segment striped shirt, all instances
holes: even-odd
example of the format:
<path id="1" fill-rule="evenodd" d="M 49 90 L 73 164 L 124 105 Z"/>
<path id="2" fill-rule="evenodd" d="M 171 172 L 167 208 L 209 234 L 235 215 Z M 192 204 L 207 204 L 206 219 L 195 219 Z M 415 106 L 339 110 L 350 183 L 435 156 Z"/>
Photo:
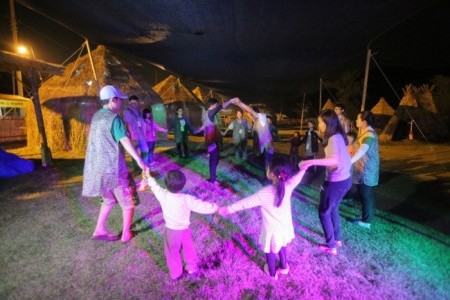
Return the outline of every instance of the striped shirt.
<path id="1" fill-rule="evenodd" d="M 292 219 L 291 204 L 291 196 L 293 191 L 300 182 L 304 175 L 305 171 L 300 171 L 285 182 L 285 194 L 281 204 L 278 208 L 274 205 L 276 196 L 276 189 L 274 185 L 267 186 L 251 196 L 247 197 L 232 205 L 228 206 L 228 211 L 231 213 L 242 210 L 259 206 L 261 207 L 262 223 L 260 241 L 266 253 L 271 251 L 266 251 L 269 247 L 270 240 L 273 235 L 282 235 L 285 242 L 291 241 L 295 236 Z"/>

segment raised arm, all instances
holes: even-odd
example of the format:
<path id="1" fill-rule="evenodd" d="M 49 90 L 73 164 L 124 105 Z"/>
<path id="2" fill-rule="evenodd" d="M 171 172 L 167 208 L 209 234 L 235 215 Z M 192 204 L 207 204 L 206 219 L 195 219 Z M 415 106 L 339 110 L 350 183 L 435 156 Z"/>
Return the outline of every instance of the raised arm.
<path id="1" fill-rule="evenodd" d="M 258 114 L 249 106 L 244 103 L 238 98 L 235 99 L 237 99 L 234 103 L 240 107 L 244 110 L 251 114 L 255 119 L 258 118 Z"/>
<path id="2" fill-rule="evenodd" d="M 232 98 L 228 100 L 222 104 L 222 107 L 225 108 L 232 103 L 236 103 L 236 101 L 240 99 L 237 98 Z"/>

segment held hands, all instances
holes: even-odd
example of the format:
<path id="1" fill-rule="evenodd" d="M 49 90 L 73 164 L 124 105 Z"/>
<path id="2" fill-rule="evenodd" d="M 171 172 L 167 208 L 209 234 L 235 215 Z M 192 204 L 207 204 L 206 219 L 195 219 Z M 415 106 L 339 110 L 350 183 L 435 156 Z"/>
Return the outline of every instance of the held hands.
<path id="1" fill-rule="evenodd" d="M 146 180 L 150 177 L 151 177 L 150 172 L 150 170 L 146 165 L 142 172 L 142 177 L 145 181 Z"/>
<path id="2" fill-rule="evenodd" d="M 229 211 L 227 207 L 219 207 L 217 211 L 218 214 L 222 216 L 225 216 L 229 214 Z"/>
<path id="3" fill-rule="evenodd" d="M 308 169 L 311 165 L 308 160 L 304 161 L 301 161 L 298 165 L 300 170 L 303 170 L 301 171 Z"/>

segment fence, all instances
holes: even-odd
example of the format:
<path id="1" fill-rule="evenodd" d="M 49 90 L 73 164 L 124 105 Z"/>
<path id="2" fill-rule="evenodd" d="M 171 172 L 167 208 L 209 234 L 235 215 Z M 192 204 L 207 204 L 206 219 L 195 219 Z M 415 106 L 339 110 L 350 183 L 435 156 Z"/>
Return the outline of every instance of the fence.
<path id="1" fill-rule="evenodd" d="M 0 118 L 0 143 L 18 142 L 22 141 L 26 141 L 26 132 L 25 117 L 21 116 L 4 116 Z"/>

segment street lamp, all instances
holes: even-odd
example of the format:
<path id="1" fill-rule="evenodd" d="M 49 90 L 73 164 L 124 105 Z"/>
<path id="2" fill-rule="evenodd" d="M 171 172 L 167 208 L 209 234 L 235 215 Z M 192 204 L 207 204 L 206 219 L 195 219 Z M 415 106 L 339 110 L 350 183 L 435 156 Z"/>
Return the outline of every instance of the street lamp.
<path id="1" fill-rule="evenodd" d="M 36 59 L 32 45 L 31 47 L 30 45 L 28 49 L 28 47 L 23 45 L 19 45 L 17 48 L 17 52 L 22 55 L 33 58 L 35 61 Z M 38 72 L 40 81 L 42 85 L 42 76 L 40 72 Z M 31 53 L 31 57 L 30 55 Z"/>
<path id="2" fill-rule="evenodd" d="M 18 45 L 17 51 L 19 54 L 28 56 L 28 51 L 27 47 L 26 47 L 22 45 L 20 45 L 19 47 Z"/>

